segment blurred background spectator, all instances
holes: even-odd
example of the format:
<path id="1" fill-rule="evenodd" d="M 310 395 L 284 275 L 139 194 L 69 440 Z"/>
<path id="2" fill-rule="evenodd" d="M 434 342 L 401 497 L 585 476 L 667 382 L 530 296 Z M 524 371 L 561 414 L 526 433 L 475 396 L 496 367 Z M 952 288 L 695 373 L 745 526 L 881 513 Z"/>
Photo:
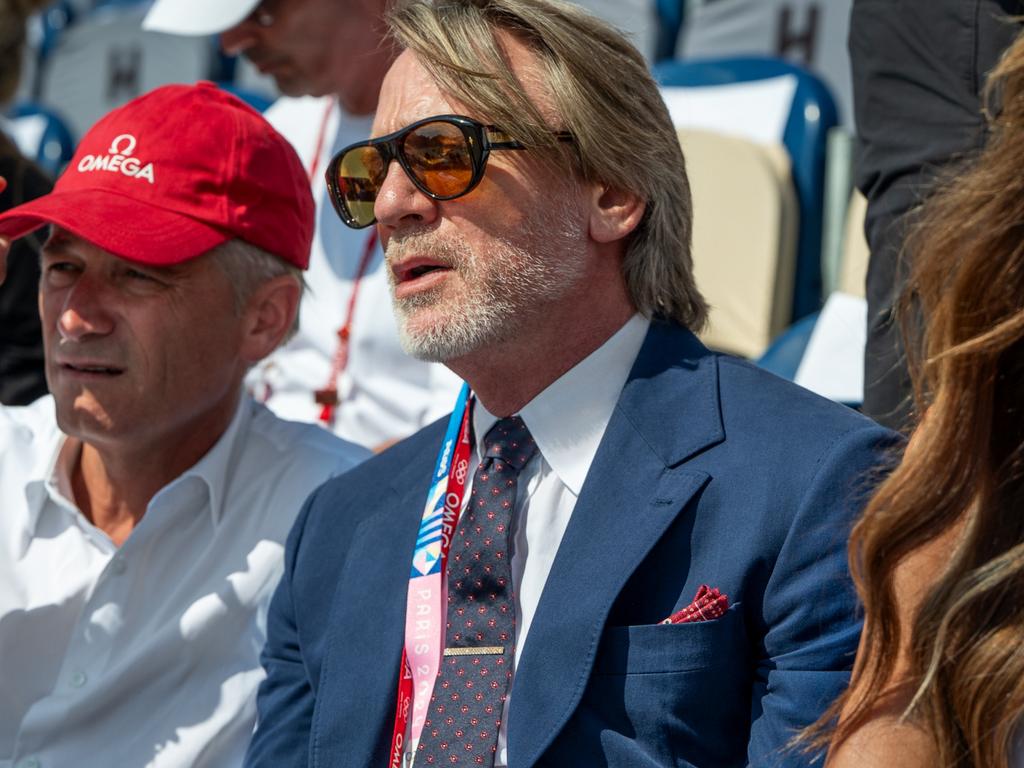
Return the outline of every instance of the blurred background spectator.
<path id="1" fill-rule="evenodd" d="M 21 405 L 31 402 L 46 393 L 41 332 L 36 297 L 39 274 L 38 254 L 42 244 L 41 237 L 31 236 L 16 243 L 9 256 L 6 280 L 0 286 L 0 404 Z M 43 3 L 27 0 L 0 0 L 0 105 L 7 105 L 17 91 L 24 57 L 27 17 Z M 13 132 L 6 120 L 0 123 L 0 175 L 8 184 L 0 193 L 0 212 L 47 193 L 53 185 L 47 175 L 35 164 L 24 156 L 8 132 Z"/>
<path id="2" fill-rule="evenodd" d="M 920 202 L 939 169 L 982 145 L 986 133 L 980 95 L 986 76 L 1022 27 L 1012 16 L 1024 13 L 1022 0 L 978 0 L 966 3 L 959 0 L 856 0 L 852 14 L 849 46 L 854 78 L 859 154 L 855 181 L 868 200 L 866 231 L 872 254 L 867 276 L 868 332 L 865 362 L 865 413 L 896 430 L 909 424 L 911 387 L 898 330 L 891 309 L 906 280 L 908 264 L 899 264 L 908 213 Z"/>

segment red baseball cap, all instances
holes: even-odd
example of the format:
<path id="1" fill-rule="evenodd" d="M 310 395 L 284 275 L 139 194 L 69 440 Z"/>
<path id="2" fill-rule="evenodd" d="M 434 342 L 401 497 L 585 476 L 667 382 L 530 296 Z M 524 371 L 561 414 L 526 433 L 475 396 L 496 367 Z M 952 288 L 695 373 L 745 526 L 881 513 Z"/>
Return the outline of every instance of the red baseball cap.
<path id="1" fill-rule="evenodd" d="M 255 109 L 211 83 L 201 82 L 194 85 L 171 85 L 158 88 L 108 113 L 83 137 L 72 160 L 50 193 L 0 214 L 0 235 L 15 239 L 51 222 L 121 258 L 152 265 L 169 265 L 187 261 L 234 237 L 261 248 L 303 269 L 307 268 L 314 227 L 314 206 L 307 174 L 293 148 Z"/>

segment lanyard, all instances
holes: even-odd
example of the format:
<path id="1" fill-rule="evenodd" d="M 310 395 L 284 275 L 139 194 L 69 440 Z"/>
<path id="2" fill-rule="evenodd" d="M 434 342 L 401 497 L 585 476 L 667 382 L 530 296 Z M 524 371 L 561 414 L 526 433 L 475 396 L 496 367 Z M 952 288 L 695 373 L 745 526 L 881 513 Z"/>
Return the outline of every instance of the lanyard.
<path id="1" fill-rule="evenodd" d="M 325 386 L 313 391 L 313 400 L 322 407 L 317 420 L 328 426 L 333 424 L 340 401 L 337 388 L 338 379 L 347 367 L 356 304 L 361 282 L 367 271 L 378 241 L 377 230 L 372 230 L 365 241 L 362 256 L 354 276 L 345 318 L 341 327 L 336 331 L 337 345 L 331 364 L 331 370 Z M 334 101 L 329 101 L 321 121 L 317 135 L 315 148 L 307 172 L 310 183 L 314 181 L 318 169 L 326 135 L 326 131 L 335 106 Z M 264 382 L 264 389 L 259 398 L 261 402 L 266 402 L 271 398 L 273 391 L 269 382 Z"/>
<path id="2" fill-rule="evenodd" d="M 338 379 L 347 367 L 353 323 L 357 299 L 361 282 L 368 268 L 378 241 L 376 230 L 372 230 L 364 243 L 363 253 L 354 277 L 346 313 L 342 326 L 336 331 L 337 345 L 331 363 L 331 369 L 325 386 L 313 392 L 314 401 L 322 406 L 317 419 L 327 426 L 333 425 L 340 399 L 338 393 Z M 307 172 L 310 182 L 313 182 L 317 172 L 324 143 L 328 124 L 335 107 L 334 102 L 329 100 L 327 107 L 323 115 L 317 136 L 315 149 Z"/>
<path id="3" fill-rule="evenodd" d="M 445 437 L 440 449 L 421 521 L 412 563 L 408 591 L 404 647 L 399 678 L 396 711 L 388 768 L 400 768 L 405 750 L 405 737 L 411 721 L 411 739 L 414 743 L 420 737 L 441 658 L 445 638 L 446 564 L 452 536 L 458 523 L 466 486 L 470 454 L 470 428 L 471 404 L 468 384 L 464 383 L 449 421 Z"/>
<path id="4" fill-rule="evenodd" d="M 318 419 L 323 423 L 329 425 L 333 423 L 337 407 L 340 403 L 337 387 L 338 379 L 346 368 L 348 363 L 353 322 L 358 294 L 361 281 L 368 268 L 378 241 L 377 231 L 375 229 L 370 232 L 365 242 L 362 256 L 355 275 L 344 321 L 336 333 L 337 337 L 337 346 L 332 360 L 330 373 L 325 387 L 314 391 L 314 400 L 322 406 Z"/>
<path id="5" fill-rule="evenodd" d="M 312 183 L 316 175 L 329 121 L 334 109 L 334 102 L 329 100 L 327 107 L 322 117 L 316 141 L 315 148 L 309 168 L 307 170 L 307 174 L 310 182 Z"/>

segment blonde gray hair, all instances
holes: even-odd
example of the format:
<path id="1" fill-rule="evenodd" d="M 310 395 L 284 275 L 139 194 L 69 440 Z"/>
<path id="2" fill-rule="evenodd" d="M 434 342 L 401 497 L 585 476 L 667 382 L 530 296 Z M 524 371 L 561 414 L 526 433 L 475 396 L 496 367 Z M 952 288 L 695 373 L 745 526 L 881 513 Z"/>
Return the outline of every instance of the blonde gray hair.
<path id="1" fill-rule="evenodd" d="M 443 91 L 473 111 L 475 117 L 495 125 L 531 149 L 543 152 L 588 183 L 595 182 L 636 194 L 647 204 L 643 219 L 628 241 L 622 272 L 634 304 L 643 314 L 671 319 L 697 332 L 706 322 L 707 306 L 694 281 L 691 252 L 692 202 L 681 148 L 665 104 L 641 54 L 617 31 L 574 5 L 550 0 L 399 0 L 385 16 L 397 44 L 415 54 Z M 563 124 L 551 127 L 528 97 L 509 64 L 495 33 L 508 32 L 528 46 L 537 58 L 545 85 Z M 552 129 L 569 131 L 575 138 L 573 150 L 566 151 L 552 135 Z"/>

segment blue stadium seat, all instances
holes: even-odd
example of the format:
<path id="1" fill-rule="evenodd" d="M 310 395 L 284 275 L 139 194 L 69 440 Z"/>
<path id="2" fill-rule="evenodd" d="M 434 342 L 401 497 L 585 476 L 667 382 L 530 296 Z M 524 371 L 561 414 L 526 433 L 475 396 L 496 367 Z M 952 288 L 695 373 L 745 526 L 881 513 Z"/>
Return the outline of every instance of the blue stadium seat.
<path id="1" fill-rule="evenodd" d="M 796 82 L 781 138 L 791 159 L 793 178 L 800 206 L 796 275 L 793 296 L 793 321 L 797 320 L 819 309 L 822 302 L 821 246 L 827 138 L 829 130 L 838 124 L 838 115 L 833 97 L 822 81 L 802 68 L 783 60 L 765 57 L 740 57 L 736 58 L 662 62 L 654 67 L 654 76 L 662 86 L 691 89 L 718 88 L 785 78 Z M 739 120 L 755 123 L 757 116 L 738 109 Z M 736 125 L 736 133 L 743 134 L 743 125 Z"/>
<path id="2" fill-rule="evenodd" d="M 75 144 L 72 134 L 64 120 L 52 110 L 31 102 L 17 102 L 7 112 L 5 122 L 6 131 L 24 154 L 35 161 L 53 177 L 57 176 L 73 155 Z"/>
<path id="3" fill-rule="evenodd" d="M 656 0 L 655 9 L 657 20 L 657 34 L 655 45 L 654 61 L 658 62 L 674 58 L 680 33 L 683 26 L 685 15 L 685 0 Z"/>
<path id="4" fill-rule="evenodd" d="M 55 46 L 62 32 L 76 20 L 77 13 L 74 6 L 67 0 L 58 0 L 40 12 L 39 17 L 41 36 L 39 47 L 39 59 L 44 61 Z"/>
<path id="5" fill-rule="evenodd" d="M 854 407 L 860 407 L 863 402 L 864 371 L 863 360 L 867 321 L 866 305 L 863 298 L 837 292 L 831 295 L 821 311 L 807 316 L 779 335 L 757 361 L 760 366 L 835 401 Z"/>
<path id="6" fill-rule="evenodd" d="M 794 380 L 799 366 L 810 339 L 811 334 L 818 319 L 818 313 L 816 312 L 803 318 L 778 336 L 756 362 L 762 368 L 790 381 Z"/>

